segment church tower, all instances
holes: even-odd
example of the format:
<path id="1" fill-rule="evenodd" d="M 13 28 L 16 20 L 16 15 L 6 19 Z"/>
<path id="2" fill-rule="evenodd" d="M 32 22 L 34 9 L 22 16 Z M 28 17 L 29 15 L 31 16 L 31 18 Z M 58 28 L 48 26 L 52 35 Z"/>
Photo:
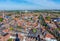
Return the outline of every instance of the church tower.
<path id="1" fill-rule="evenodd" d="M 2 15 L 4 19 L 4 10 L 3 12 L 3 15 Z"/>

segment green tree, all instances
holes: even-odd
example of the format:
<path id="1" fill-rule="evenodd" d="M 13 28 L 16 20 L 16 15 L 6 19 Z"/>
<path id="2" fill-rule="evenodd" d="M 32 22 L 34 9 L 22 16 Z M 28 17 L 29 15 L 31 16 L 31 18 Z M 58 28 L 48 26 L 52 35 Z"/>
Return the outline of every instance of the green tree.
<path id="1" fill-rule="evenodd" d="M 23 29 L 23 27 L 19 26 L 16 27 L 19 29 Z"/>
<path id="2" fill-rule="evenodd" d="M 11 38 L 9 39 L 8 40 L 8 41 L 12 41 L 12 38 Z"/>
<path id="3" fill-rule="evenodd" d="M 10 30 L 14 30 L 13 27 L 10 27 Z"/>
<path id="4" fill-rule="evenodd" d="M 50 21 L 51 17 L 49 15 L 48 17 L 47 15 L 46 20 Z"/>
<path id="5" fill-rule="evenodd" d="M 19 18 L 19 16 L 15 16 L 15 18 Z"/>
<path id="6" fill-rule="evenodd" d="M 56 28 L 55 30 L 60 31 L 60 28 Z"/>
<path id="7" fill-rule="evenodd" d="M 6 16 L 11 16 L 13 14 L 9 14 Z"/>
<path id="8" fill-rule="evenodd" d="M 3 18 L 0 18 L 0 22 L 4 21 L 3 20 Z"/>
<path id="9" fill-rule="evenodd" d="M 37 31 L 37 29 L 33 29 L 33 33 L 36 33 Z"/>
<path id="10" fill-rule="evenodd" d="M 20 11 L 16 11 L 16 14 L 20 14 Z"/>

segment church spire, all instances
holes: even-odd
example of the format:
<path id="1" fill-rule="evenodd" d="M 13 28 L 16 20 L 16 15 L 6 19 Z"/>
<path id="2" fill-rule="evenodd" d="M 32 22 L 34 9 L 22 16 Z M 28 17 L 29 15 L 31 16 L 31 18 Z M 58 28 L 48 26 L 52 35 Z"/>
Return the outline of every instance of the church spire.
<path id="1" fill-rule="evenodd" d="M 3 19 L 4 17 L 4 10 L 3 12 Z"/>

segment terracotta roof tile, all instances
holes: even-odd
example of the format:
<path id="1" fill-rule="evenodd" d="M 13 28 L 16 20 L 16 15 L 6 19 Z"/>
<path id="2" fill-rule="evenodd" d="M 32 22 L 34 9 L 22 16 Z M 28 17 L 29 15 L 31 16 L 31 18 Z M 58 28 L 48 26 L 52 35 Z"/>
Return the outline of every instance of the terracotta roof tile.
<path id="1" fill-rule="evenodd" d="M 50 38 L 54 38 L 54 36 L 49 33 L 47 33 L 45 37 Z"/>

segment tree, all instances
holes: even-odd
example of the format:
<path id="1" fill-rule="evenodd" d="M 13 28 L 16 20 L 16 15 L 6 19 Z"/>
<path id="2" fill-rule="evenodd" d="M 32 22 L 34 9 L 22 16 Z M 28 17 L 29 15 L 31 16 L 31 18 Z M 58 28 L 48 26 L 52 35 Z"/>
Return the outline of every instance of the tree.
<path id="1" fill-rule="evenodd" d="M 14 31 L 13 27 L 10 27 L 11 32 L 13 29 Z"/>
<path id="2" fill-rule="evenodd" d="M 25 29 L 23 27 L 19 26 L 16 27 L 19 29 Z"/>
<path id="3" fill-rule="evenodd" d="M 15 16 L 15 18 L 19 18 L 19 16 Z"/>
<path id="4" fill-rule="evenodd" d="M 33 33 L 36 33 L 37 31 L 37 29 L 33 29 Z"/>
<path id="5" fill-rule="evenodd" d="M 51 17 L 49 15 L 48 17 L 47 15 L 46 20 L 50 21 Z"/>
<path id="6" fill-rule="evenodd" d="M 3 20 L 3 18 L 0 18 L 0 22 L 4 21 Z"/>
<path id="7" fill-rule="evenodd" d="M 9 14 L 6 16 L 11 16 L 13 14 Z"/>
<path id="8" fill-rule="evenodd" d="M 12 38 L 11 38 L 9 39 L 8 40 L 8 41 L 12 41 Z"/>
<path id="9" fill-rule="evenodd" d="M 60 28 L 56 28 L 55 30 L 60 31 Z"/>
<path id="10" fill-rule="evenodd" d="M 16 11 L 16 14 L 20 14 L 20 12 L 18 11 Z"/>
<path id="11" fill-rule="evenodd" d="M 48 25 L 46 23 L 42 23 L 44 24 L 42 25 L 46 27 Z"/>

